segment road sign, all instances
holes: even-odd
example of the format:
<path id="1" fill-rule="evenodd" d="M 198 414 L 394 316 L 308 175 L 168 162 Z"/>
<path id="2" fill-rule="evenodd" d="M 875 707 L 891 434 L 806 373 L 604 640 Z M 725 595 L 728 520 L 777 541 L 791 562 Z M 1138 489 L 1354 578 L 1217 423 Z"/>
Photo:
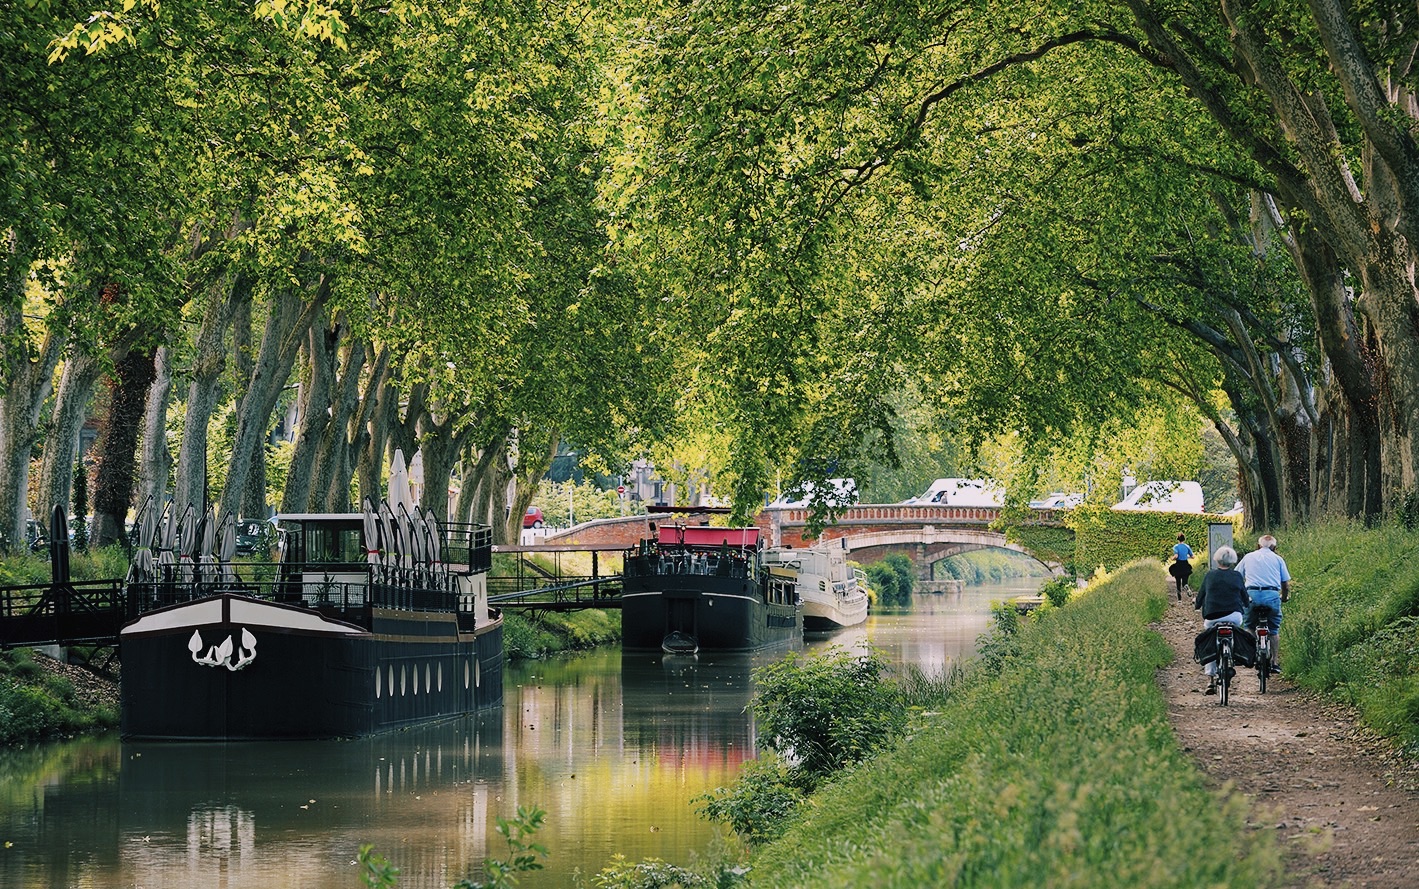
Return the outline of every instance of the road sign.
<path id="1" fill-rule="evenodd" d="M 619 485 L 616 490 L 618 495 L 624 495 L 626 491 L 625 485 Z"/>

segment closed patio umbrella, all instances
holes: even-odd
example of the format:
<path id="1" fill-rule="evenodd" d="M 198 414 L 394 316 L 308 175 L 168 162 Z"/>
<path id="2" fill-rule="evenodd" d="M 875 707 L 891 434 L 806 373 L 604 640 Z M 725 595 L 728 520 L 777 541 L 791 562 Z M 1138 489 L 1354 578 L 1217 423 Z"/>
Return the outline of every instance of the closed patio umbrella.
<path id="1" fill-rule="evenodd" d="M 148 583 L 152 580 L 152 552 L 151 548 L 153 531 L 151 514 L 152 510 L 152 498 L 150 494 L 140 508 L 135 523 L 137 538 L 126 581 L 128 585 Z"/>
<path id="2" fill-rule="evenodd" d="M 174 578 L 174 574 L 176 559 L 176 533 L 175 520 L 173 514 L 173 506 L 170 502 L 164 507 L 158 527 L 155 531 L 155 539 L 157 543 L 157 562 L 160 575 L 159 579 L 164 582 L 171 582 Z"/>
<path id="3" fill-rule="evenodd" d="M 232 562 L 235 556 L 237 539 L 235 517 L 228 511 L 220 521 L 217 545 L 217 556 L 220 580 L 223 586 L 230 587 L 236 585 L 237 579 Z"/>
<path id="4" fill-rule="evenodd" d="M 177 525 L 177 578 L 180 583 L 191 583 L 194 577 L 193 554 L 197 534 L 196 519 L 193 508 L 189 503 Z"/>
<path id="5" fill-rule="evenodd" d="M 214 581 L 217 576 L 215 553 L 216 536 L 217 526 L 213 508 L 209 505 L 206 512 L 201 521 L 199 529 L 199 543 L 195 565 L 197 569 L 197 581 L 206 584 Z"/>
<path id="6" fill-rule="evenodd" d="M 390 503 L 386 500 L 381 502 L 378 516 L 379 520 L 381 559 L 386 577 L 392 577 L 394 570 L 397 566 L 397 540 L 394 528 L 394 518 Z"/>

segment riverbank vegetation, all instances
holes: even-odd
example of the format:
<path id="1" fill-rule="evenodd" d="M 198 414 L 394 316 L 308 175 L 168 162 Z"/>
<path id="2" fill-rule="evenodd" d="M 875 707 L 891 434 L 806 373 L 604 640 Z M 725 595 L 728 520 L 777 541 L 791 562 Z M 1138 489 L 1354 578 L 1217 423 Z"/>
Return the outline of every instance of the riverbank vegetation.
<path id="1" fill-rule="evenodd" d="M 0 746 L 16 746 L 38 741 L 54 740 L 116 727 L 119 721 L 117 697 L 112 681 L 95 678 L 84 682 L 84 688 L 75 687 L 82 674 L 79 667 L 61 671 L 57 662 L 44 663 L 45 657 L 25 648 L 0 650 Z M 100 685 L 107 687 L 105 692 L 94 691 Z"/>
<path id="2" fill-rule="evenodd" d="M 952 680 L 917 689 L 909 725 L 896 742 L 835 779 L 781 822 L 782 835 L 755 848 L 749 876 L 753 886 L 1149 886 L 1264 885 L 1275 877 L 1277 857 L 1270 835 L 1247 830 L 1245 802 L 1211 792 L 1172 734 L 1154 672 L 1172 658 L 1161 637 L 1147 628 L 1166 608 L 1162 571 L 1155 565 L 1137 565 L 1096 582 L 1064 608 L 1048 607 L 1008 630 L 1009 644 L 994 646 L 999 656 L 975 662 Z"/>
<path id="3" fill-rule="evenodd" d="M 899 553 L 894 553 L 887 556 L 880 561 L 864 565 L 863 570 L 868 582 L 868 593 L 871 603 L 875 605 L 906 607 L 911 604 L 915 583 L 915 568 L 907 557 Z"/>
<path id="4" fill-rule="evenodd" d="M 1048 574 L 1048 569 L 1037 560 L 1007 550 L 995 549 L 985 549 L 947 558 L 938 563 L 936 570 L 941 577 L 960 580 L 964 585 L 978 585 L 988 583 L 997 583 L 1022 577 L 1037 577 Z"/>
<path id="5" fill-rule="evenodd" d="M 1419 757 L 1419 609 L 1419 535 L 1397 524 L 1368 530 L 1352 523 L 1331 523 L 1279 533 L 1279 548 L 1293 576 L 1292 595 L 1285 608 L 1278 650 L 1288 679 L 1356 706 L 1368 725 L 1399 743 L 1410 757 Z"/>
<path id="6" fill-rule="evenodd" d="M 509 659 L 539 658 L 563 652 L 577 651 L 618 643 L 621 638 L 621 623 L 619 610 L 584 609 L 570 612 L 548 612 L 536 614 L 505 611 L 503 632 L 505 656 Z"/>

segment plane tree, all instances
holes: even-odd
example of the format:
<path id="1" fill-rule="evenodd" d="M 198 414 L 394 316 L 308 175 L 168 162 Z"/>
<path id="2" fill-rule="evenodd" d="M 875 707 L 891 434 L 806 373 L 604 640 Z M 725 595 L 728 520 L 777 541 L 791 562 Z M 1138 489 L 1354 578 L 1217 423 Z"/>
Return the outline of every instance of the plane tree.
<path id="1" fill-rule="evenodd" d="M 729 22 L 713 7 L 665 7 L 646 19 L 630 82 L 647 110 L 635 118 L 625 198 L 643 229 L 626 243 L 705 289 L 756 321 L 721 359 L 732 367 L 782 354 L 773 317 L 832 317 L 823 300 L 850 265 L 846 233 L 873 202 L 892 208 L 897 258 L 928 249 L 937 259 L 916 275 L 914 332 L 901 341 L 932 344 L 897 356 L 908 367 L 933 367 L 937 393 L 989 429 L 1012 425 L 1048 435 L 1095 424 L 1150 396 L 1141 380 L 1203 354 L 1213 362 L 1173 389 L 1204 405 L 1213 383 L 1231 381 L 1240 427 L 1238 455 L 1272 467 L 1252 487 L 1267 520 L 1285 521 L 1323 502 L 1367 518 L 1410 481 L 1408 338 L 1402 333 L 1402 187 L 1407 138 L 1394 133 L 1406 90 L 1375 91 L 1387 64 L 1403 65 L 1402 48 L 1370 25 L 1300 8 L 1162 7 L 1139 2 L 1040 7 L 1036 4 L 944 5 L 924 9 L 752 3 Z M 774 432 L 808 396 L 802 377 L 779 367 L 766 399 L 752 392 L 728 408 L 748 441 L 768 442 L 771 459 L 786 453 Z M 1168 336 L 1187 336 L 1207 347 L 1170 354 Z M 1176 330 L 1156 343 L 1138 338 L 1149 322 Z M 1361 469 L 1379 439 L 1380 478 Z M 1323 484 L 1309 478 L 1312 465 L 1323 466 Z M 1382 369 L 1392 388 L 1374 386 Z M 861 216 L 880 228 L 883 213 Z M 920 216 L 914 233 L 900 220 Z"/>

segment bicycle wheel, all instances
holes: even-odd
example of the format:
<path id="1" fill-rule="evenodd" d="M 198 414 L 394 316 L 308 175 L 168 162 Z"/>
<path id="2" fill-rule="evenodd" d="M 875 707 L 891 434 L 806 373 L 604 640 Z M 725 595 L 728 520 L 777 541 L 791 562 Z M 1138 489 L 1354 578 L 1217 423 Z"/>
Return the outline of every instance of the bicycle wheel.
<path id="1" fill-rule="evenodd" d="M 1231 679 L 1234 674 L 1233 661 L 1231 649 L 1228 645 L 1224 650 L 1218 664 L 1218 676 L 1219 686 L 1218 693 L 1220 706 L 1227 706 L 1229 702 L 1230 687 Z"/>
<path id="2" fill-rule="evenodd" d="M 1264 695 L 1266 692 L 1267 684 L 1270 672 L 1270 658 L 1269 651 L 1262 647 L 1259 647 L 1256 665 L 1259 683 L 1259 692 Z"/>

